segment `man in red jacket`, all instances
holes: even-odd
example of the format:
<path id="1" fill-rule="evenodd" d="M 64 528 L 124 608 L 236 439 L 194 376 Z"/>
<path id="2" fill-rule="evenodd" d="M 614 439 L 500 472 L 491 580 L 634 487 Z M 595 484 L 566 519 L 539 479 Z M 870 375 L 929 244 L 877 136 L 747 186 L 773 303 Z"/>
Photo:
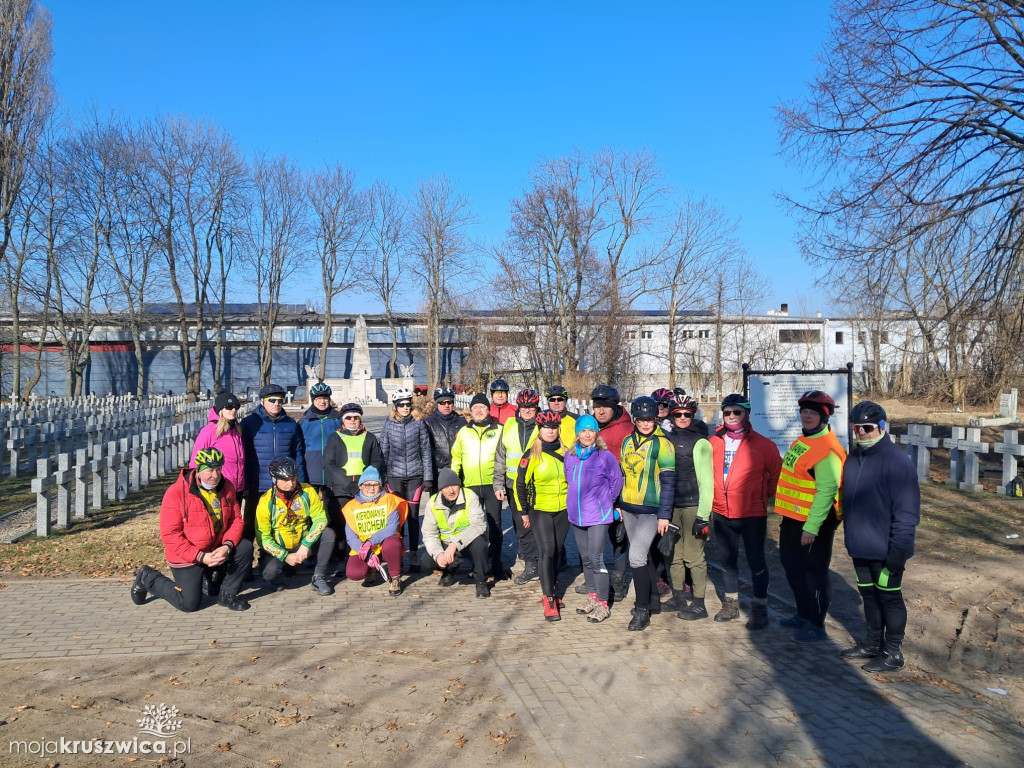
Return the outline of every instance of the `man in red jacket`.
<path id="1" fill-rule="evenodd" d="M 489 411 L 491 416 L 497 420 L 502 425 L 510 418 L 516 414 L 517 406 L 508 402 L 510 388 L 508 384 L 505 380 L 499 378 L 494 380 L 490 386 L 491 400 L 492 400 Z"/>
<path id="2" fill-rule="evenodd" d="M 243 577 L 252 562 L 253 546 L 251 541 L 242 537 L 243 523 L 234 487 L 221 475 L 225 457 L 217 448 L 198 451 L 195 457 L 196 470 L 185 468 L 164 495 L 160 512 L 160 532 L 164 545 L 166 558 L 174 576 L 173 581 L 148 565 L 138 571 L 129 594 L 136 605 L 142 605 L 150 591 L 183 612 L 194 612 L 201 603 L 203 578 L 210 570 L 224 567 L 226 572 L 217 603 L 234 611 L 248 610 L 250 604 L 238 596 Z"/>
<path id="3" fill-rule="evenodd" d="M 593 414 L 599 425 L 599 436 L 617 461 L 621 460 L 621 447 L 623 442 L 633 431 L 634 425 L 628 413 L 619 403 L 620 395 L 617 389 L 610 385 L 601 384 L 592 390 Z M 620 601 L 625 598 L 628 590 L 626 582 L 626 568 L 628 564 L 628 539 L 622 519 L 616 518 L 609 527 L 608 535 L 612 545 L 613 564 L 610 580 L 615 600 Z"/>

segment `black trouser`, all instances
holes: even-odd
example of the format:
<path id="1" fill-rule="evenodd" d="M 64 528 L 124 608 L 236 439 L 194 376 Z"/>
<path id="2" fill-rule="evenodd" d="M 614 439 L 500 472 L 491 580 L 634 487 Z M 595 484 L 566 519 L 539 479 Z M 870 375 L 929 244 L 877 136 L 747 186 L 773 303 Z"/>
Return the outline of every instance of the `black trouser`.
<path id="1" fill-rule="evenodd" d="M 609 525 L 609 538 L 612 543 L 612 555 L 613 559 L 612 568 L 613 571 L 624 575 L 628 566 L 628 561 L 629 543 L 624 524 L 621 519 L 613 522 Z M 621 536 L 621 542 L 617 541 L 617 536 Z"/>
<path id="2" fill-rule="evenodd" d="M 460 563 L 460 557 L 469 556 L 473 563 L 473 574 L 476 584 L 486 583 L 488 556 L 488 543 L 482 535 L 474 539 L 462 550 L 457 553 L 456 558 L 448 568 L 441 568 L 429 554 L 425 554 L 422 562 L 425 571 L 440 570 L 445 572 L 457 569 Z"/>
<path id="3" fill-rule="evenodd" d="M 904 638 L 907 621 L 907 611 L 901 588 L 903 572 L 890 573 L 882 560 L 872 560 L 853 558 L 858 588 L 863 599 L 865 618 L 869 634 L 884 632 L 885 639 L 902 642 Z"/>
<path id="4" fill-rule="evenodd" d="M 329 564 L 336 542 L 336 535 L 333 529 L 328 526 L 324 530 L 318 540 L 319 545 L 316 555 L 315 576 L 327 576 Z M 263 577 L 269 581 L 279 576 L 284 566 L 284 562 L 274 557 L 269 557 L 263 571 Z"/>
<path id="5" fill-rule="evenodd" d="M 392 493 L 404 499 L 408 502 L 409 511 L 407 519 L 407 527 L 408 533 L 405 539 L 406 548 L 411 553 L 416 553 L 419 547 L 420 539 L 420 517 L 419 512 L 420 504 L 419 500 L 423 481 L 423 477 L 407 478 L 399 478 L 389 477 L 387 482 L 388 490 Z"/>
<path id="6" fill-rule="evenodd" d="M 470 486 L 469 489 L 477 496 L 487 515 L 487 537 L 490 563 L 492 572 L 497 576 L 497 569 L 503 568 L 501 561 L 501 553 L 503 542 L 503 535 L 501 515 L 503 504 L 496 496 L 492 485 L 483 485 L 481 486 Z"/>
<path id="7" fill-rule="evenodd" d="M 558 552 L 563 547 L 569 528 L 568 510 L 562 510 L 556 513 L 537 511 L 529 513 L 530 529 L 535 533 L 537 546 L 539 550 L 538 567 L 543 594 L 550 597 L 555 596 L 556 576 L 558 572 Z"/>
<path id="8" fill-rule="evenodd" d="M 213 569 L 197 564 L 183 567 L 171 567 L 173 581 L 154 569 L 144 581 L 145 588 L 156 596 L 162 598 L 179 610 L 186 612 L 193 612 L 199 608 L 202 598 L 202 581 L 204 573 Z M 226 563 L 225 574 L 221 587 L 220 597 L 223 599 L 236 596 L 240 589 L 242 581 L 252 562 L 253 546 L 251 541 L 243 539 L 236 547 L 233 557 Z"/>
<path id="9" fill-rule="evenodd" d="M 833 550 L 833 541 L 838 523 L 833 509 L 822 524 L 814 542 L 807 546 L 801 546 L 804 521 L 783 517 L 780 527 L 779 540 L 780 558 L 796 602 L 798 616 L 819 628 L 823 628 L 826 615 L 830 605 L 832 595 L 829 568 Z"/>
<path id="10" fill-rule="evenodd" d="M 522 519 L 523 515 L 519 506 L 516 502 L 514 482 L 506 477 L 505 482 L 506 498 L 513 520 L 518 542 L 519 555 L 525 563 L 538 563 L 538 553 L 537 544 L 534 538 L 534 532 L 532 528 L 525 528 Z"/>
<path id="11" fill-rule="evenodd" d="M 262 495 L 265 491 L 261 492 L 247 492 L 242 503 L 243 529 L 243 538 L 252 541 L 256 540 L 256 513 L 259 500 Z"/>
<path id="12" fill-rule="evenodd" d="M 736 518 L 727 518 L 717 512 L 713 516 L 714 534 L 722 548 L 722 559 L 723 581 L 726 594 L 738 594 L 738 569 L 739 547 L 741 538 L 751 572 L 754 598 L 766 599 L 769 583 L 769 574 L 765 557 L 765 546 L 767 526 L 767 516 Z"/>

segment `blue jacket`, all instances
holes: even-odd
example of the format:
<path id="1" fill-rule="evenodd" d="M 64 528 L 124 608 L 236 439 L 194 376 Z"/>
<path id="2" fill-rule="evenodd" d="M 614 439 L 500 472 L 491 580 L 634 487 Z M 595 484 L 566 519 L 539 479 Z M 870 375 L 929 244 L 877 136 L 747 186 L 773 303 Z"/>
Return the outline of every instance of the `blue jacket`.
<path id="1" fill-rule="evenodd" d="M 341 428 L 341 415 L 333 408 L 326 414 L 317 414 L 311 406 L 304 414 L 302 419 L 298 423 L 304 439 L 306 471 L 311 485 L 318 486 L 325 486 L 329 484 L 327 480 L 323 462 L 323 455 L 327 445 L 327 441 L 331 434 Z"/>
<path id="2" fill-rule="evenodd" d="M 920 489 L 915 468 L 906 453 L 892 441 L 887 434 L 867 449 L 854 445 L 843 467 L 842 501 L 846 548 L 851 557 L 875 560 L 886 560 L 891 549 L 908 558 L 914 553 L 915 531 L 920 519 Z"/>
<path id="3" fill-rule="evenodd" d="M 245 457 L 245 493 L 263 493 L 271 487 L 272 481 L 269 472 L 270 463 L 277 457 L 290 457 L 298 463 L 300 482 L 308 482 L 305 466 L 302 432 L 293 418 L 283 412 L 276 420 L 272 420 L 262 404 L 241 421 L 242 440 Z"/>
<path id="4" fill-rule="evenodd" d="M 567 496 L 568 515 L 570 523 L 579 527 L 601 524 L 610 524 L 613 520 L 615 502 L 623 486 L 623 476 L 618 462 L 609 450 L 595 450 L 585 459 L 581 459 L 575 450 L 569 450 L 565 458 L 565 473 L 568 485 Z"/>

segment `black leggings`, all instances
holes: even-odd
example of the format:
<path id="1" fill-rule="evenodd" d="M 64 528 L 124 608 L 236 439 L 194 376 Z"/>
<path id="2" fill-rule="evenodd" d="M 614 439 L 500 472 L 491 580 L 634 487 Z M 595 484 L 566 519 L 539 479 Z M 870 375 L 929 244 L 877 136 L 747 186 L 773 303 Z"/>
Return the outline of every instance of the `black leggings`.
<path id="1" fill-rule="evenodd" d="M 563 546 L 570 526 L 567 511 L 563 510 L 556 513 L 534 511 L 529 514 L 530 529 L 533 533 L 539 551 L 538 568 L 543 594 L 550 597 L 555 596 L 556 576 L 558 569 L 558 552 Z"/>
<path id="2" fill-rule="evenodd" d="M 609 526 L 609 538 L 612 543 L 612 570 L 617 573 L 621 574 L 625 574 L 628 566 L 628 561 L 629 543 L 624 524 L 621 519 L 612 522 Z M 621 537 L 621 542 L 617 541 L 617 537 Z"/>
<path id="3" fill-rule="evenodd" d="M 738 564 L 740 540 L 742 540 L 747 562 L 751 570 L 754 599 L 766 599 L 769 585 L 769 574 L 765 557 L 765 548 L 767 525 L 767 516 L 736 518 L 727 518 L 719 514 L 713 514 L 714 534 L 722 547 L 722 564 L 724 588 L 727 595 L 738 593 Z"/>
<path id="4" fill-rule="evenodd" d="M 409 511 L 407 519 L 408 534 L 405 539 L 406 547 L 410 553 L 416 553 L 419 547 L 420 539 L 420 531 L 419 502 L 423 481 L 423 477 L 407 478 L 388 477 L 386 490 L 404 499 L 408 502 Z"/>
<path id="5" fill-rule="evenodd" d="M 833 541 L 838 523 L 833 510 L 822 524 L 814 542 L 806 547 L 801 545 L 804 521 L 783 517 L 780 527 L 779 542 L 780 558 L 796 602 L 798 616 L 819 628 L 823 628 L 826 615 L 830 605 L 832 595 L 829 568 L 833 550 Z"/>
<path id="6" fill-rule="evenodd" d="M 891 573 L 886 569 L 884 561 L 853 558 L 858 588 L 863 599 L 866 623 L 869 633 L 883 631 L 886 639 L 903 642 L 907 621 L 907 611 L 901 588 L 903 572 Z"/>
<path id="7" fill-rule="evenodd" d="M 202 580 L 204 573 L 212 573 L 215 569 L 198 564 L 182 567 L 171 567 L 173 581 L 154 569 L 143 580 L 143 585 L 156 596 L 165 600 L 180 611 L 191 612 L 198 610 L 202 600 Z M 224 568 L 226 574 L 221 585 L 221 596 L 225 598 L 237 595 L 242 584 L 242 580 L 252 563 L 253 545 L 251 541 L 243 539 L 236 548 L 232 559 L 217 569 Z"/>
<path id="8" fill-rule="evenodd" d="M 501 568 L 501 553 L 503 542 L 503 534 L 501 516 L 503 504 L 496 496 L 491 484 L 480 486 L 472 486 L 468 488 L 477 496 L 485 510 L 487 517 L 487 531 L 488 551 L 492 572 L 494 572 L 496 567 Z"/>

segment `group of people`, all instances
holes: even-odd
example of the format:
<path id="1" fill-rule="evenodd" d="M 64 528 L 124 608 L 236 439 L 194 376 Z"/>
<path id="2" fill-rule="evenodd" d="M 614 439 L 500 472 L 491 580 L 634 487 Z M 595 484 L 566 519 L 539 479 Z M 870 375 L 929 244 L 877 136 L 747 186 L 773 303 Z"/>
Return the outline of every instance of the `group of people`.
<path id="1" fill-rule="evenodd" d="M 747 629 L 767 628 L 769 572 L 765 553 L 769 512 L 780 514 L 779 553 L 797 612 L 781 621 L 797 643 L 821 642 L 831 598 L 829 570 L 835 533 L 842 522 L 863 600 L 868 634 L 842 656 L 867 660 L 868 671 L 889 671 L 903 667 L 902 644 L 907 618 L 900 580 L 913 550 L 920 500 L 916 476 L 907 456 L 886 436 L 886 412 L 874 402 L 860 402 L 849 414 L 853 440 L 849 457 L 829 424 L 836 403 L 825 392 L 807 391 L 797 403 L 802 433 L 785 454 L 751 427 L 749 400 L 737 393 L 722 400 L 722 426 L 712 431 L 698 417 L 698 403 L 681 389 L 659 389 L 624 408 L 616 388 L 601 384 L 591 392 L 593 414 L 570 413 L 566 388 L 556 385 L 546 390 L 547 408 L 540 410 L 540 392 L 523 388 L 511 403 L 508 383 L 500 378 L 470 401 L 468 418 L 455 411 L 455 391 L 443 386 L 433 392 L 434 410 L 423 420 L 413 413 L 413 392 L 403 388 L 392 393 L 392 412 L 377 436 L 365 429 L 359 404 L 332 405 L 330 387 L 321 382 L 310 388 L 311 405 L 298 423 L 284 412 L 284 388 L 271 384 L 259 391 L 260 403 L 246 419 L 237 420 L 238 399 L 229 393 L 218 394 L 190 462 L 162 499 L 160 528 L 173 581 L 147 565 L 137 573 L 130 596 L 139 605 L 153 592 L 184 612 L 198 609 L 203 590 L 234 611 L 250 607 L 239 594 L 258 546 L 264 580 L 273 589 L 283 588 L 282 573 L 313 557 L 312 590 L 331 595 L 332 557 L 341 556 L 345 577 L 369 586 L 381 579 L 392 595 L 401 595 L 403 567 L 440 571 L 440 586 L 455 584 L 462 561 L 470 562 L 478 599 L 489 597 L 492 584 L 512 576 L 503 559 L 502 509 L 509 506 L 523 569 L 513 581 L 521 585 L 539 578 L 544 619 L 557 622 L 565 606 L 557 578 L 571 529 L 584 573 L 577 613 L 593 623 L 604 622 L 627 593 L 627 565 L 635 594 L 627 630 L 640 631 L 667 608 L 687 622 L 708 618 L 705 547 L 710 535 L 716 540 L 724 594 L 715 622 L 740 618 L 738 563 L 742 542 L 753 590 Z"/>

